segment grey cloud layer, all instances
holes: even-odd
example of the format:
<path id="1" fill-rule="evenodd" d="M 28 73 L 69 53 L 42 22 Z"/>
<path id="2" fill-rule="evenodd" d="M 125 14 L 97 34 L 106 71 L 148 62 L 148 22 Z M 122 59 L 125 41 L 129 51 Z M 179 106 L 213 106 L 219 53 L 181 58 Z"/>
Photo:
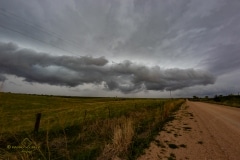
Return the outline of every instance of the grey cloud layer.
<path id="1" fill-rule="evenodd" d="M 215 46 L 212 50 L 212 54 L 210 50 L 209 56 L 208 58 L 202 61 L 200 65 L 204 66 L 208 66 L 209 71 L 214 72 L 215 75 L 221 75 L 230 73 L 240 69 L 240 49 L 238 44 L 232 44 L 230 45 L 224 45 L 216 47 Z"/>
<path id="2" fill-rule="evenodd" d="M 19 48 L 18 46 L 12 43 L 0 43 L 0 74 L 8 74 L 15 75 L 19 77 L 23 77 L 26 81 L 31 82 L 45 83 L 53 85 L 59 85 L 73 87 L 86 83 L 95 84 L 104 84 L 105 89 L 114 90 L 118 90 L 124 93 L 137 92 L 144 90 L 176 90 L 191 86 L 212 84 L 215 82 L 215 78 L 209 73 L 204 71 L 191 69 L 180 69 L 176 68 L 163 70 L 159 66 L 149 67 L 139 64 L 134 63 L 128 60 L 118 63 L 110 64 L 106 58 L 102 57 L 97 58 L 89 57 L 52 56 L 45 53 L 38 53 L 32 50 Z M 0 79 L 4 79 L 3 75 L 0 75 Z"/>
<path id="3" fill-rule="evenodd" d="M 223 86 L 232 87 L 238 87 L 240 83 L 231 83 L 231 78 L 239 82 L 239 76 L 232 77 L 227 80 L 226 75 L 236 72 L 240 69 L 240 37 L 238 33 L 240 29 L 240 0 L 234 0 L 230 2 L 223 0 L 107 0 L 57 0 L 45 1 L 33 0 L 29 1 L 21 0 L 1 0 L 0 8 L 4 8 L 8 13 L 0 9 L 0 25 L 22 33 L 22 35 L 0 28 L 1 39 L 5 42 L 14 42 L 22 46 L 36 48 L 36 51 L 19 48 L 15 45 L 9 44 L 8 54 L 1 51 L 1 72 L 24 77 L 26 81 L 33 82 L 46 83 L 54 85 L 75 86 L 86 83 L 99 84 L 110 90 L 119 90 L 125 93 L 146 90 L 173 90 L 200 84 L 201 85 L 214 83 L 215 79 L 212 75 L 218 77 L 218 81 L 212 86 L 219 88 L 219 78 L 224 77 L 226 81 Z M 52 46 L 63 50 L 48 50 Z M 69 57 L 70 51 L 75 53 L 76 57 Z M 134 62 L 143 62 L 154 67 L 139 64 Z M 121 62 L 111 64 L 111 60 Z M 0 81 L 6 78 L 1 74 Z M 54 56 L 54 54 L 61 54 L 66 56 Z M 36 39 L 46 43 L 39 43 Z M 38 53 L 42 49 L 45 53 Z M 201 70 L 185 68 L 197 68 Z M 1 43 L 2 47 L 7 45 Z M 81 55 L 92 55 L 87 57 Z M 46 54 L 51 52 L 53 55 Z"/>
<path id="4" fill-rule="evenodd" d="M 66 49 L 75 50 L 76 53 L 89 53 L 95 56 L 100 52 L 105 56 L 112 55 L 116 57 L 128 57 L 124 59 L 136 58 L 141 59 L 145 59 L 147 53 L 149 59 L 155 63 L 168 64 L 173 61 L 172 66 L 176 67 L 185 62 L 192 67 L 208 57 L 212 55 L 214 57 L 220 54 L 222 60 L 228 52 L 235 52 L 228 46 L 240 46 L 240 39 L 237 33 L 240 28 L 240 18 L 239 14 L 240 4 L 239 0 L 234 0 L 229 3 L 224 0 L 167 0 L 123 0 L 119 1 L 107 0 L 67 0 L 37 1 L 33 0 L 27 2 L 23 0 L 9 0 L 1 2 L 1 6 L 6 8 L 10 12 L 14 12 L 16 16 L 0 14 L 0 24 L 24 33 L 25 35 L 40 39 L 48 44 Z M 212 67 L 210 62 L 207 60 L 209 68 L 211 71 L 220 73 L 222 68 Z M 48 34 L 31 26 L 42 26 L 45 31 L 52 31 L 59 34 Z M 208 52 L 212 47 L 222 48 L 224 52 L 219 49 L 212 50 Z M 236 59 L 237 53 L 232 53 L 231 57 Z M 27 25 L 29 21 L 34 25 Z M 204 67 L 205 65 L 197 67 Z"/>

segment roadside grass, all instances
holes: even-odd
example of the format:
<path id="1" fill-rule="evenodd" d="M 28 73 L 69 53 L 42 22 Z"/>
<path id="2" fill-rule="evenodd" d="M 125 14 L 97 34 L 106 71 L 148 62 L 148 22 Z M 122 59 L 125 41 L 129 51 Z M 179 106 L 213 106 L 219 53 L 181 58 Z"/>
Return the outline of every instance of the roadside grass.
<path id="1" fill-rule="evenodd" d="M 240 99 L 238 100 L 239 99 L 235 100 L 228 100 L 220 102 L 217 102 L 213 100 L 206 101 L 202 101 L 205 102 L 215 104 L 223 105 L 228 106 L 239 108 L 240 108 Z"/>
<path id="2" fill-rule="evenodd" d="M 44 159 L 48 160 L 53 159 L 104 159 L 112 159 L 118 157 L 126 159 L 136 159 L 150 143 L 162 128 L 164 123 L 172 119 L 171 113 L 177 110 L 185 101 L 181 99 L 168 100 L 170 99 L 141 99 L 119 98 L 105 98 L 71 97 L 44 96 L 4 93 L 0 93 L 0 147 L 0 159 Z M 30 139 L 32 149 L 26 151 L 20 148 L 6 148 L 9 146 L 14 146 L 21 147 L 21 142 L 26 138 Z M 36 113 L 42 113 L 42 116 L 38 133 L 34 135 L 33 131 Z"/>
<path id="3" fill-rule="evenodd" d="M 210 103 L 224 105 L 234 107 L 240 108 L 240 96 L 238 95 L 233 95 L 223 96 L 221 95 L 217 96 L 217 95 L 213 98 L 204 98 L 190 99 L 188 100 L 194 101 L 198 101 Z"/>

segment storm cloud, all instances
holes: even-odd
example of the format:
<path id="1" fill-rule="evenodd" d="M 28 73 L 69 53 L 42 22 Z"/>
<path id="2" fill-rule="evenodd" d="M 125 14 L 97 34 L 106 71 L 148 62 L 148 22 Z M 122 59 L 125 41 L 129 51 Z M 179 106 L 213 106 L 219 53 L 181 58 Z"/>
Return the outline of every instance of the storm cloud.
<path id="1" fill-rule="evenodd" d="M 53 56 L 46 53 L 39 53 L 33 50 L 20 48 L 16 45 L 12 43 L 0 43 L 0 70 L 1 74 L 9 74 L 24 78 L 28 82 L 46 83 L 47 84 L 73 87 L 84 84 L 104 84 L 105 88 L 109 90 L 117 90 L 124 93 L 137 92 L 144 90 L 154 90 L 158 91 L 167 90 L 175 90 L 197 85 L 203 85 L 212 84 L 215 82 L 215 78 L 210 73 L 200 70 L 171 68 L 173 69 L 162 69 L 158 66 L 149 67 L 141 64 L 134 63 L 128 60 L 118 63 L 111 63 L 104 57 L 95 58 L 87 56 L 80 57 L 60 56 Z"/>
<path id="2" fill-rule="evenodd" d="M 0 81 L 5 81 L 6 79 L 6 77 L 0 74 Z"/>
<path id="3" fill-rule="evenodd" d="M 3 91 L 10 92 L 53 94 L 82 95 L 93 96 L 102 94 L 108 96 L 116 95 L 121 96 L 152 97 L 169 97 L 169 89 L 181 95 L 213 94 L 229 94 L 233 92 L 238 93 L 240 89 L 239 81 L 240 69 L 240 37 L 238 33 L 240 29 L 240 0 L 234 0 L 230 2 L 224 0 L 103 0 L 55 0 L 47 1 L 33 0 L 29 1 L 23 0 L 0 0 L 0 40 L 1 44 L 0 67 L 0 81 L 4 81 Z M 84 89 L 89 90 L 87 94 Z M 83 92 L 72 92 L 78 90 Z M 131 93 L 126 95 L 121 93 Z"/>

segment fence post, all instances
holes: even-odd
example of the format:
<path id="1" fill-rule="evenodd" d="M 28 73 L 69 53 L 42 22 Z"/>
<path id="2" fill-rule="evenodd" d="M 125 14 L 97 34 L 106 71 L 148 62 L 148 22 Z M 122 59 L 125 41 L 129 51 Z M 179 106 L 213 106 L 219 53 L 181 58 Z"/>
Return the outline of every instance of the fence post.
<path id="1" fill-rule="evenodd" d="M 107 107 L 108 109 L 108 113 L 110 119 L 111 114 L 109 106 Z"/>
<path id="2" fill-rule="evenodd" d="M 34 129 L 34 133 L 38 133 L 39 127 L 40 125 L 41 113 L 37 113 L 36 116 L 35 126 Z"/>
<path id="3" fill-rule="evenodd" d="M 84 115 L 84 122 L 85 122 L 87 114 L 87 110 L 85 110 Z"/>

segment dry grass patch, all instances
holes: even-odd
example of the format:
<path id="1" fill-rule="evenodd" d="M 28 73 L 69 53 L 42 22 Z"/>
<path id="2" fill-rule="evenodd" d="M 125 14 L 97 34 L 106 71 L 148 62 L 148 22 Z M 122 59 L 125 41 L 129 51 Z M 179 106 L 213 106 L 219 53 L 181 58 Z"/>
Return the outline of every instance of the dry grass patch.
<path id="1" fill-rule="evenodd" d="M 128 152 L 129 145 L 131 144 L 134 133 L 133 122 L 131 119 L 124 119 L 126 120 L 121 120 L 119 124 L 118 124 L 114 127 L 113 136 L 112 142 L 110 144 L 106 144 L 102 153 L 98 158 L 98 160 L 108 160 L 116 158 L 120 156 L 126 156 Z"/>

